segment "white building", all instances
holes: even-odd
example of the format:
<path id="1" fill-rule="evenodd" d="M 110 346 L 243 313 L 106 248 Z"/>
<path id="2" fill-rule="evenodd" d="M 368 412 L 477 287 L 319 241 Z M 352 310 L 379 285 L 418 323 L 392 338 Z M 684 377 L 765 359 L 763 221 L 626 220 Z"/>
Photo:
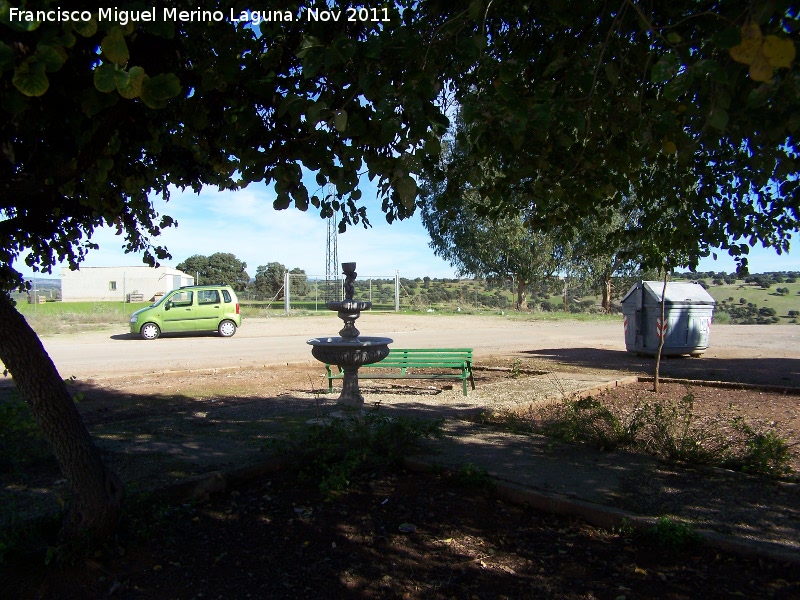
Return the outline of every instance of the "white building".
<path id="1" fill-rule="evenodd" d="M 61 279 L 61 296 L 63 301 L 151 301 L 172 290 L 187 285 L 193 285 L 195 279 L 181 271 L 168 267 L 130 266 L 126 267 L 82 267 L 78 270 L 73 271 L 67 268 L 62 268 Z"/>

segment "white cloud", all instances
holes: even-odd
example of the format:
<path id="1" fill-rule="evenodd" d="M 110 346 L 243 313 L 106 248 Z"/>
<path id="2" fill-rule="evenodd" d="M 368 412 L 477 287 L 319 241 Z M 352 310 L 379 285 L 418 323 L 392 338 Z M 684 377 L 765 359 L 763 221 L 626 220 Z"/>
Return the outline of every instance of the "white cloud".
<path id="1" fill-rule="evenodd" d="M 293 207 L 280 211 L 273 210 L 274 191 L 263 185 L 254 184 L 238 191 L 220 191 L 207 187 L 198 194 L 188 191 L 173 190 L 169 203 L 156 199 L 156 209 L 175 218 L 179 226 L 167 229 L 154 241 L 167 247 L 174 259 L 165 263 L 174 266 L 193 254 L 209 255 L 217 252 L 231 252 L 246 263 L 248 272 L 252 277 L 259 265 L 277 261 L 289 268 L 300 268 L 310 275 L 325 275 L 327 232 L 327 223 L 312 206 L 306 213 Z M 435 255 L 429 245 L 429 238 L 418 216 L 388 225 L 376 199 L 375 187 L 368 182 L 363 186 L 363 199 L 372 227 L 365 229 L 360 225 L 352 226 L 338 237 L 338 262 L 357 262 L 358 276 L 392 276 L 397 269 L 403 277 L 454 277 L 454 268 Z M 141 265 L 141 255 L 127 255 L 122 251 L 123 240 L 106 227 L 97 231 L 92 238 L 101 248 L 89 253 L 85 266 Z M 800 271 L 798 256 L 778 255 L 771 249 L 753 248 L 749 257 L 750 272 L 781 271 Z M 735 271 L 734 261 L 724 251 L 718 253 L 719 260 L 705 259 L 699 265 L 699 271 Z M 53 275 L 57 276 L 61 269 L 55 269 Z"/>
<path id="2" fill-rule="evenodd" d="M 327 236 L 327 223 L 312 206 L 306 213 L 293 207 L 280 211 L 273 209 L 274 191 L 254 184 L 240 191 L 220 191 L 209 187 L 196 194 L 191 191 L 174 190 L 169 201 L 155 200 L 156 210 L 161 214 L 168 214 L 178 222 L 178 226 L 166 229 L 153 242 L 167 247 L 173 258 L 165 262 L 172 267 L 193 254 L 209 255 L 217 252 L 231 252 L 246 263 L 248 273 L 253 276 L 258 266 L 272 262 L 279 262 L 289 268 L 300 268 L 310 275 L 325 275 Z M 359 276 L 392 276 L 397 269 L 403 277 L 453 277 L 454 270 L 428 247 L 429 238 L 418 217 L 388 225 L 378 204 L 368 200 L 376 195 L 373 188 L 363 194 L 368 216 L 373 226 L 365 230 L 361 225 L 352 226 L 337 238 L 339 263 L 357 261 Z M 113 266 L 141 264 L 141 255 L 125 254 L 122 249 L 123 239 L 115 235 L 112 229 L 103 228 L 96 231 L 92 239 L 101 249 L 90 252 L 84 264 L 88 266 Z"/>

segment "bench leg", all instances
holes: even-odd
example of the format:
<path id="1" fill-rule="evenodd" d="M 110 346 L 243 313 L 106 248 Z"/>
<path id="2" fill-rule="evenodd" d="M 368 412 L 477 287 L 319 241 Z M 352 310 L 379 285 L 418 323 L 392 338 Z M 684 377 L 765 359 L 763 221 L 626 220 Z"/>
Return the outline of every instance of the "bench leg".
<path id="1" fill-rule="evenodd" d="M 333 391 L 332 377 L 332 373 L 331 369 L 329 365 L 326 365 L 326 374 L 328 386 L 328 393 L 332 393 Z"/>

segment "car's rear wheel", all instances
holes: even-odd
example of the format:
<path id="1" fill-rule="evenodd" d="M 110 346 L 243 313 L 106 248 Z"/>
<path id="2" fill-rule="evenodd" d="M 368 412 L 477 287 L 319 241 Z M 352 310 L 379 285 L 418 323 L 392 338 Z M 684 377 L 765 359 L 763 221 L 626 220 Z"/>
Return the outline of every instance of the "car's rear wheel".
<path id="1" fill-rule="evenodd" d="M 218 325 L 218 330 L 219 334 L 223 337 L 230 337 L 234 335 L 237 329 L 236 325 L 233 321 L 229 320 L 224 320 Z"/>
<path id="2" fill-rule="evenodd" d="M 159 328 L 156 324 L 152 323 L 147 323 L 141 327 L 140 333 L 141 337 L 146 340 L 153 340 L 159 337 L 161 332 Z"/>

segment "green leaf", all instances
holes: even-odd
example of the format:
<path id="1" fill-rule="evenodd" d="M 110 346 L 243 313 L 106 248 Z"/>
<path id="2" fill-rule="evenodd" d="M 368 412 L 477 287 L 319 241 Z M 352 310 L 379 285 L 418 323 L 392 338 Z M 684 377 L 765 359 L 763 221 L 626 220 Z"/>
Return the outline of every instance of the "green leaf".
<path id="1" fill-rule="evenodd" d="M 145 76 L 142 84 L 140 98 L 149 108 L 163 108 L 169 99 L 177 96 L 181 90 L 180 81 L 177 76 L 171 73 L 168 73 L 150 77 Z"/>
<path id="2" fill-rule="evenodd" d="M 309 200 L 307 191 L 304 187 L 292 190 L 292 196 L 294 199 L 296 208 L 304 212 L 308 210 Z"/>
<path id="3" fill-rule="evenodd" d="M 63 65 L 67 58 L 66 53 L 61 47 L 48 45 L 49 44 L 41 44 L 37 47 L 36 58 L 38 61 L 43 63 L 47 72 L 53 72 L 59 70 Z"/>
<path id="4" fill-rule="evenodd" d="M 115 25 L 111 30 L 104 38 L 101 42 L 102 51 L 109 60 L 119 65 L 123 65 L 127 63 L 129 59 L 129 51 L 121 28 Z"/>
<path id="5" fill-rule="evenodd" d="M 619 77 L 619 71 L 617 67 L 613 62 L 605 63 L 605 69 L 606 75 L 610 83 L 614 86 L 618 85 Z"/>
<path id="6" fill-rule="evenodd" d="M 0 100 L 0 106 L 6 111 L 14 115 L 18 115 L 25 111 L 28 107 L 29 103 L 27 98 L 15 89 L 11 89 L 8 93 L 4 94 Z"/>
<path id="7" fill-rule="evenodd" d="M 72 29 L 81 36 L 87 38 L 91 37 L 97 33 L 98 25 L 97 20 L 93 17 L 88 21 L 79 20 L 72 23 Z"/>
<path id="8" fill-rule="evenodd" d="M 273 203 L 273 208 L 276 210 L 284 210 L 288 208 L 291 203 L 291 199 L 288 193 L 284 192 L 280 192 L 277 196 Z"/>
<path id="9" fill-rule="evenodd" d="M 411 176 L 407 175 L 399 180 L 395 185 L 395 188 L 404 207 L 410 211 L 414 209 L 417 192 L 417 183 Z"/>
<path id="10" fill-rule="evenodd" d="M 283 99 L 280 104 L 277 111 L 277 116 L 280 118 L 284 116 L 291 109 L 293 104 L 301 102 L 302 98 L 293 94 L 287 94 Z"/>
<path id="11" fill-rule="evenodd" d="M 313 50 L 304 55 L 302 62 L 302 70 L 304 78 L 309 79 L 315 76 L 324 65 L 325 61 L 325 53 L 320 51 Z"/>
<path id="12" fill-rule="evenodd" d="M 677 73 L 680 67 L 680 62 L 674 54 L 670 53 L 665 53 L 653 67 L 651 71 L 651 78 L 652 82 L 658 84 L 668 82 Z"/>
<path id="13" fill-rule="evenodd" d="M 515 101 L 518 97 L 515 89 L 510 85 L 498 79 L 494 81 L 494 86 L 500 96 L 505 100 L 511 102 Z"/>
<path id="14" fill-rule="evenodd" d="M 20 92 L 29 97 L 36 97 L 44 95 L 49 87 L 49 81 L 45 73 L 45 65 L 37 61 L 32 57 L 22 63 L 14 72 L 12 83 Z"/>
<path id="15" fill-rule="evenodd" d="M 335 114 L 333 120 L 334 126 L 340 133 L 345 131 L 347 123 L 348 116 L 346 110 L 338 110 Z"/>
<path id="16" fill-rule="evenodd" d="M 141 93 L 143 82 L 146 76 L 143 67 L 132 67 L 127 73 L 122 70 L 118 70 L 115 74 L 116 87 L 122 97 L 127 99 L 131 99 L 139 97 Z M 122 73 L 126 77 L 121 77 Z"/>
<path id="17" fill-rule="evenodd" d="M 333 48 L 342 62 L 349 60 L 355 55 L 356 47 L 356 41 L 349 37 L 343 36 L 336 39 L 333 44 Z"/>
<path id="18" fill-rule="evenodd" d="M 13 50 L 7 45 L 0 40 L 0 71 L 6 68 L 9 68 L 13 66 L 14 57 Z"/>
<path id="19" fill-rule="evenodd" d="M 710 113 L 708 121 L 709 125 L 719 130 L 724 130 L 728 124 L 729 116 L 728 112 L 723 109 L 719 108 L 714 108 Z"/>
<path id="20" fill-rule="evenodd" d="M 100 157 L 96 163 L 98 169 L 105 172 L 109 171 L 113 168 L 114 162 L 112 158 L 108 157 Z"/>
<path id="21" fill-rule="evenodd" d="M 97 90 L 106 93 L 112 92 L 116 89 L 115 72 L 116 70 L 113 64 L 105 63 L 95 69 L 94 74 L 94 84 Z"/>
<path id="22" fill-rule="evenodd" d="M 519 73 L 519 69 L 518 65 L 514 62 L 510 62 L 501 64 L 499 74 L 500 80 L 506 83 L 514 81 L 517 77 Z"/>
<path id="23" fill-rule="evenodd" d="M 694 78 L 691 71 L 687 70 L 676 77 L 665 86 L 663 92 L 665 99 L 673 102 L 678 100 L 678 98 L 690 90 L 693 83 Z"/>
<path id="24" fill-rule="evenodd" d="M 322 113 L 327 111 L 328 107 L 327 103 L 322 100 L 316 100 L 306 111 L 306 118 L 309 124 L 314 125 L 320 121 L 322 117 Z"/>
<path id="25" fill-rule="evenodd" d="M 314 49 L 325 48 L 321 41 L 317 38 L 313 36 L 305 36 L 302 41 L 299 49 L 295 54 L 297 57 L 302 59 L 305 58 L 308 53 Z"/>
<path id="26" fill-rule="evenodd" d="M 756 108 L 765 105 L 771 97 L 773 93 L 773 86 L 767 84 L 763 84 L 758 87 L 750 91 L 746 100 L 746 104 L 748 108 Z"/>

